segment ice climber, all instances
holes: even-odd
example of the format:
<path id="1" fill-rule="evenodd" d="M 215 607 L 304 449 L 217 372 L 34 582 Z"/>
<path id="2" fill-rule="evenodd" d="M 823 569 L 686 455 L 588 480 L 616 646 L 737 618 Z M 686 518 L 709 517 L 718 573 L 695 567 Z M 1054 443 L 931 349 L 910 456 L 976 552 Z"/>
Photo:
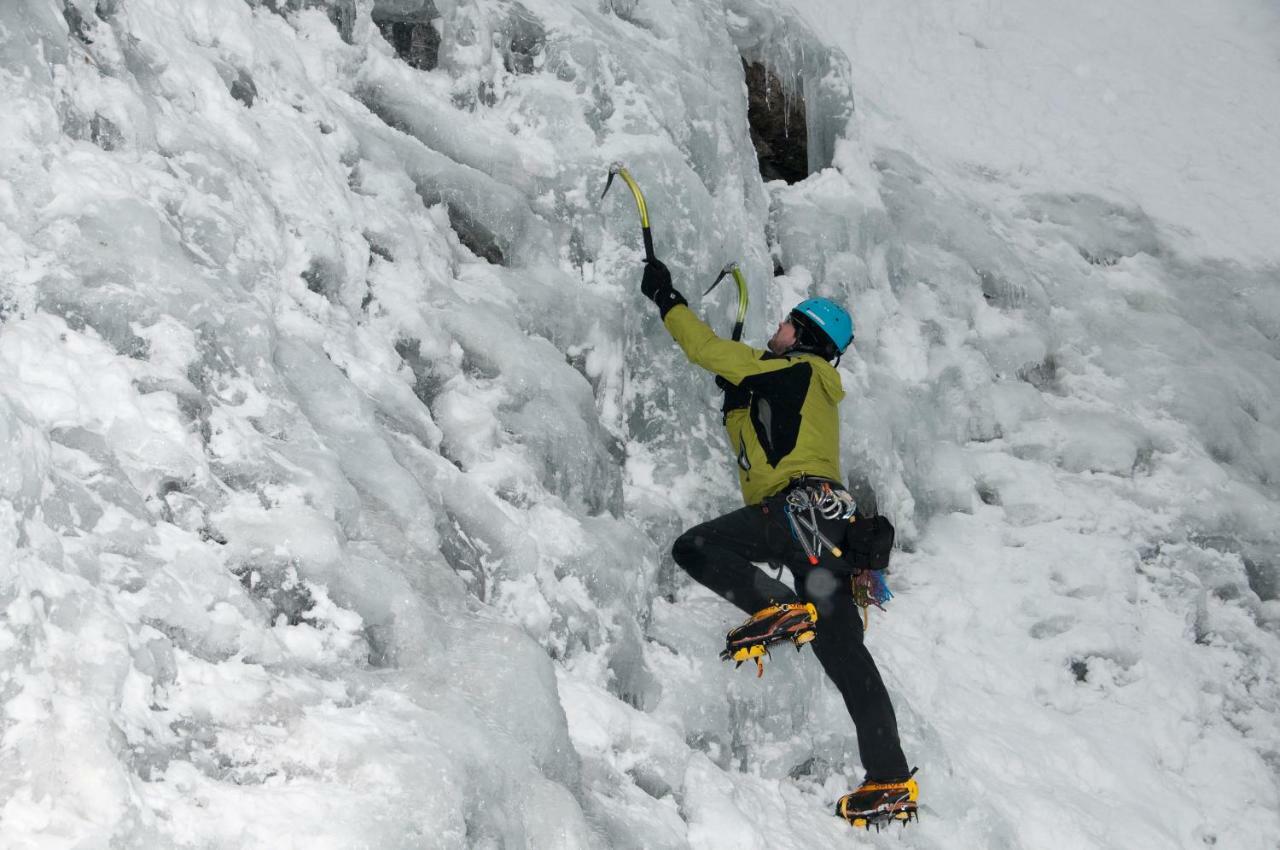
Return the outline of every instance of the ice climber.
<path id="1" fill-rule="evenodd" d="M 837 803 L 837 813 L 858 827 L 911 819 L 916 813 L 918 787 L 901 748 L 894 711 L 887 691 L 864 641 L 852 567 L 840 554 L 851 520 L 858 522 L 852 500 L 840 481 L 838 404 L 845 394 L 833 363 L 853 340 L 853 323 L 846 310 L 823 298 L 803 300 L 780 324 L 765 352 L 718 336 L 688 307 L 661 261 L 646 262 L 641 289 L 659 308 L 665 326 L 691 362 L 717 375 L 717 383 L 725 392 L 723 412 L 745 506 L 685 531 L 673 545 L 674 560 L 692 577 L 749 615 L 748 621 L 729 632 L 724 658 L 760 661 L 769 645 L 782 641 L 811 645 L 822 667 L 841 694 L 855 726 L 866 781 Z M 754 563 L 784 564 L 794 577 L 795 592 Z"/>

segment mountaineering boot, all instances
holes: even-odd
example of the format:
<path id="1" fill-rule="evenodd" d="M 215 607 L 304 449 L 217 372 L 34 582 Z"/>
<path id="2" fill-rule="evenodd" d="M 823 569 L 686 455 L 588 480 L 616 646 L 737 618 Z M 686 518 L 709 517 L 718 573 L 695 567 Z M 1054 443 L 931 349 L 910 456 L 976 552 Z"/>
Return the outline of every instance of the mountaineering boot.
<path id="1" fill-rule="evenodd" d="M 730 631 L 726 639 L 726 648 L 721 654 L 722 660 L 735 660 L 739 666 L 748 659 L 755 660 L 759 678 L 763 673 L 762 657 L 768 653 L 768 647 L 772 644 L 786 640 L 792 641 L 798 650 L 806 643 L 814 639 L 818 613 L 813 603 L 798 603 L 773 604 L 755 613 L 746 622 Z"/>
<path id="2" fill-rule="evenodd" d="M 919 788 L 914 778 L 915 768 L 905 780 L 890 782 L 864 781 L 858 789 L 844 796 L 837 802 L 836 813 L 855 827 L 870 828 L 873 824 L 879 832 L 881 825 L 895 820 L 905 824 L 916 817 Z"/>

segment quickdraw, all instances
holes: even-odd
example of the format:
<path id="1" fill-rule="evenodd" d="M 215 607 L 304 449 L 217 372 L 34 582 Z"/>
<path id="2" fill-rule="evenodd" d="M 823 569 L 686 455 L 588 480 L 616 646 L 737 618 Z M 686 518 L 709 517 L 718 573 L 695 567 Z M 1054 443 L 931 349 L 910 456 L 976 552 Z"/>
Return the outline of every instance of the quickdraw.
<path id="1" fill-rule="evenodd" d="M 847 491 L 824 482 L 818 485 L 797 487 L 787 493 L 785 511 L 793 535 L 801 545 L 811 565 L 818 565 L 823 547 L 837 558 L 843 557 L 843 550 L 829 539 L 821 530 L 818 519 L 857 521 L 856 501 Z M 862 609 L 864 629 L 869 628 L 869 608 L 873 605 L 881 610 L 893 596 L 882 573 L 875 570 L 856 570 L 851 579 L 851 589 L 855 603 Z"/>
<path id="2" fill-rule="evenodd" d="M 843 556 L 843 550 L 824 535 L 819 526 L 818 517 L 830 520 L 852 520 L 856 513 L 856 502 L 846 490 L 834 488 L 826 482 L 819 485 L 796 487 L 787 493 L 785 510 L 793 536 L 800 542 L 811 565 L 818 565 L 823 546 L 838 558 Z"/>

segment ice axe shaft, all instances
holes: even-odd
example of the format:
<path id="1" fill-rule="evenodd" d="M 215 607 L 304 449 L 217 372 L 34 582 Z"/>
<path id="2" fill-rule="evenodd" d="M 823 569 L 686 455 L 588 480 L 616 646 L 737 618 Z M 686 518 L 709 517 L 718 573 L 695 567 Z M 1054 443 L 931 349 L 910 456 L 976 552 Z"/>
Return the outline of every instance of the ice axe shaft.
<path id="1" fill-rule="evenodd" d="M 738 293 L 738 309 L 736 321 L 732 333 L 732 340 L 740 341 L 742 334 L 749 301 L 747 285 L 740 268 L 736 262 L 730 262 L 724 266 L 713 284 L 704 292 L 704 296 L 709 295 L 724 278 L 731 274 L 736 282 Z"/>
<path id="2" fill-rule="evenodd" d="M 646 258 L 646 262 L 656 260 L 646 202 L 640 188 L 622 163 L 614 163 L 610 168 L 608 177 L 602 198 L 607 194 L 615 176 L 620 176 L 627 185 L 633 195 L 640 217 Z"/>

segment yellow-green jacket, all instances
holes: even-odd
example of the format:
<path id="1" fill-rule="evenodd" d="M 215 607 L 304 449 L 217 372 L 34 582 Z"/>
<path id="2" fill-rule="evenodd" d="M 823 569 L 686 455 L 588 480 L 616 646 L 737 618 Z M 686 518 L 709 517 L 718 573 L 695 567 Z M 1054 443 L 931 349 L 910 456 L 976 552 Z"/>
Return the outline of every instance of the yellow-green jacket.
<path id="1" fill-rule="evenodd" d="M 840 481 L 838 404 L 844 395 L 839 374 L 831 364 L 814 354 L 800 353 L 779 356 L 719 337 L 683 303 L 668 309 L 663 323 L 691 362 L 725 378 L 733 386 L 728 390 L 725 418 L 730 444 L 737 459 L 740 485 L 745 504 L 754 505 L 783 489 L 793 479 L 807 475 Z"/>

